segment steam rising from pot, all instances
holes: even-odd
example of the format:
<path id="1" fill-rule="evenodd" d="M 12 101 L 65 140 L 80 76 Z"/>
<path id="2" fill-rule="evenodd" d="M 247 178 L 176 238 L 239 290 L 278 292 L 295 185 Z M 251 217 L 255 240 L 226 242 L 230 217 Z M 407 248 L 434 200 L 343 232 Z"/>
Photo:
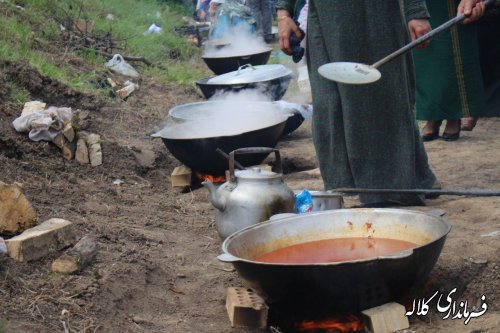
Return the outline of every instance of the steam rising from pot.
<path id="1" fill-rule="evenodd" d="M 221 39 L 213 39 L 206 43 L 205 46 L 204 57 L 212 58 L 242 56 L 250 54 L 255 54 L 265 52 L 269 50 L 262 37 L 255 34 L 248 34 L 248 25 L 244 24 L 237 26 L 231 27 L 227 34 Z"/>

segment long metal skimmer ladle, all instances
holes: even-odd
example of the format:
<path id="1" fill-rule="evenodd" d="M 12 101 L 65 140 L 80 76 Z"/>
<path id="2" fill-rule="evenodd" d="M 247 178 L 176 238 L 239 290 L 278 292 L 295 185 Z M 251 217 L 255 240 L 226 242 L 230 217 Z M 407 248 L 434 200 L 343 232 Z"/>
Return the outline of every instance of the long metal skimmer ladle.
<path id="1" fill-rule="evenodd" d="M 334 62 L 322 65 L 318 70 L 319 74 L 328 79 L 334 81 L 351 84 L 365 84 L 374 82 L 380 79 L 381 74 L 378 68 L 384 64 L 392 60 L 428 40 L 443 31 L 467 18 L 466 14 L 461 14 L 436 28 L 389 55 L 371 65 L 349 62 Z M 485 7 L 491 4 L 496 0 L 485 0 Z"/>

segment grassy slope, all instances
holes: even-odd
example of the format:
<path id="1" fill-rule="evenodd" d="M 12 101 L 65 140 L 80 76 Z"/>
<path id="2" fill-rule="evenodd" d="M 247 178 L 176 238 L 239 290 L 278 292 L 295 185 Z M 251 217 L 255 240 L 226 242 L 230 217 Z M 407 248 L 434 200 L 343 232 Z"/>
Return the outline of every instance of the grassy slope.
<path id="1" fill-rule="evenodd" d="M 24 10 L 15 7 L 21 1 L 3 0 L 0 4 L 0 60 L 26 60 L 42 74 L 58 80 L 78 90 L 92 89 L 90 82 L 96 75 L 95 71 L 84 71 L 76 73 L 70 70 L 56 57 L 51 57 L 44 51 L 51 47 L 53 52 L 54 43 L 60 41 L 60 30 L 58 21 L 68 18 L 93 20 L 95 28 L 93 32 L 101 36 L 110 30 L 114 40 L 125 48 L 123 54 L 135 56 L 143 56 L 154 63 L 162 64 L 167 70 L 133 63 L 141 74 L 154 77 L 162 81 L 168 81 L 180 84 L 190 84 L 203 75 L 203 67 L 197 67 L 199 50 L 190 44 L 181 36 L 174 32 L 174 28 L 182 25 L 181 16 L 189 13 L 189 9 L 171 1 L 161 2 L 150 0 L 24 0 Z M 102 69 L 102 64 L 107 60 L 102 57 L 89 53 L 78 52 L 78 56 L 83 58 L 98 71 Z M 162 34 L 143 35 L 152 23 L 162 27 Z M 17 91 L 12 97 L 15 102 L 22 103 L 30 96 L 21 90 Z M 176 59 L 169 59 L 168 55 L 173 49 L 180 56 Z M 114 20 L 105 19 L 108 14 L 113 14 Z"/>

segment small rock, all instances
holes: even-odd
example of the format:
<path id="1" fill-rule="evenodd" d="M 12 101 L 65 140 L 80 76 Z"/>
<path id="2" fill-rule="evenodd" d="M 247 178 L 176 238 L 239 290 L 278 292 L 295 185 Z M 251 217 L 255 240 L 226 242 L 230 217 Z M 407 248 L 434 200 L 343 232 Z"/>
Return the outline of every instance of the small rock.
<path id="1" fill-rule="evenodd" d="M 484 265 L 488 263 L 488 260 L 484 259 L 469 257 L 464 259 L 474 264 L 480 265 Z"/>
<path id="2" fill-rule="evenodd" d="M 138 152 L 133 152 L 137 162 L 139 165 L 145 168 L 153 168 L 156 159 L 156 155 L 154 151 L 144 149 L 137 153 Z"/>
<path id="3" fill-rule="evenodd" d="M 71 274 L 82 270 L 92 262 L 96 255 L 97 251 L 97 243 L 93 237 L 85 236 L 72 248 L 67 251 L 61 256 L 52 263 L 51 270 L 58 273 L 67 274 Z"/>
<path id="4" fill-rule="evenodd" d="M 500 236 L 500 230 L 496 230 L 498 231 L 489 232 L 491 233 L 482 234 L 481 237 L 496 237 Z"/>
<path id="5" fill-rule="evenodd" d="M 90 164 L 93 166 L 98 166 L 102 164 L 102 154 L 101 147 L 100 143 L 94 143 L 96 144 L 89 145 L 89 150 L 88 148 L 89 154 Z"/>
<path id="6" fill-rule="evenodd" d="M 113 181 L 113 184 L 116 185 L 120 185 L 124 183 L 126 183 L 120 179 L 115 179 L 117 180 Z"/>
<path id="7" fill-rule="evenodd" d="M 90 125 L 91 121 L 90 113 L 89 111 L 77 110 L 72 120 L 73 126 L 75 126 L 77 130 L 83 130 L 87 129 Z"/>
<path id="8" fill-rule="evenodd" d="M 140 316 L 134 316 L 132 319 L 133 322 L 137 324 L 143 324 L 148 322 L 148 320 Z"/>
<path id="9" fill-rule="evenodd" d="M 86 139 L 85 139 L 89 147 L 92 145 L 96 144 L 100 144 L 101 141 L 100 136 L 100 135 L 92 133 L 90 133 Z"/>
<path id="10" fill-rule="evenodd" d="M 8 185 L 0 181 L 0 234 L 4 233 L 11 234 L 16 234 L 25 230 L 37 224 L 37 216 L 31 204 L 22 193 L 20 185 L 16 183 Z"/>

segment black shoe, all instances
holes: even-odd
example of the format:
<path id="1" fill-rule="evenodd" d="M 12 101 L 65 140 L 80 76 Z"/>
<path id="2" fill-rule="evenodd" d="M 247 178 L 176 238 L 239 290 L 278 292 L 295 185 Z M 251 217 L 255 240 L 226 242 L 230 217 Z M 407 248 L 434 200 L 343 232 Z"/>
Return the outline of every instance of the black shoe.
<path id="1" fill-rule="evenodd" d="M 460 131 L 456 132 L 458 133 L 449 134 L 447 133 L 443 133 L 442 138 L 446 141 L 456 141 L 460 136 Z"/>
<path id="2" fill-rule="evenodd" d="M 439 138 L 439 132 L 435 132 L 433 133 L 422 135 L 422 140 L 425 142 L 431 141 L 435 140 Z"/>
<path id="3" fill-rule="evenodd" d="M 459 118 L 458 125 L 458 131 L 455 133 L 448 133 L 444 132 L 442 136 L 443 140 L 448 141 L 456 141 L 460 136 L 461 121 Z"/>

